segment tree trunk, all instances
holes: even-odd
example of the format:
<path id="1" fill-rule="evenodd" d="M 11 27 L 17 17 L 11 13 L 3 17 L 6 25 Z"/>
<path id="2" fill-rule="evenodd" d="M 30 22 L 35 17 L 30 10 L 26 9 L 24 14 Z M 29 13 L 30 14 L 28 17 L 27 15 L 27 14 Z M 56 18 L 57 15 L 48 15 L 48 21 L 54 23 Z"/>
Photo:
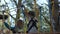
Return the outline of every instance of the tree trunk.
<path id="1" fill-rule="evenodd" d="M 39 9 L 37 7 L 36 0 L 34 0 L 34 4 L 33 7 L 34 5 L 34 10 L 36 14 L 37 19 L 39 15 Z"/>
<path id="2" fill-rule="evenodd" d="M 40 30 L 40 21 L 39 17 L 40 19 L 39 14 L 39 9 L 37 7 L 36 0 L 34 0 L 34 5 L 33 6 L 36 16 L 36 17 L 38 20 L 38 25 L 37 23 L 38 29 L 38 33 Z"/>
<path id="3" fill-rule="evenodd" d="M 58 16 L 59 18 L 58 12 L 59 14 L 58 10 L 59 12 L 58 0 L 53 0 L 54 2 L 53 6 L 52 7 L 52 15 L 55 22 L 54 25 L 55 32 L 60 32 L 60 27 L 59 20 Z"/>
<path id="4" fill-rule="evenodd" d="M 58 11 L 59 11 L 58 0 L 54 0 L 54 16 L 53 14 L 54 18 L 54 19 L 56 23 L 55 24 L 55 28 L 56 32 L 60 32 L 60 26 L 58 16 L 59 18 Z"/>
<path id="5" fill-rule="evenodd" d="M 17 8 L 17 10 L 16 18 L 15 22 L 17 22 L 17 21 L 20 17 L 20 9 L 18 9 L 19 8 L 21 7 L 21 1 L 23 0 L 18 0 Z"/>
<path id="6" fill-rule="evenodd" d="M 52 23 L 53 25 L 52 20 L 52 14 L 50 13 L 52 13 L 54 9 L 53 7 L 54 5 L 54 0 L 49 0 L 49 6 L 50 18 L 50 24 L 51 22 L 50 28 L 50 32 L 53 32 L 54 30 L 53 26 Z M 52 9 L 52 8 L 53 8 L 53 9 Z M 51 11 L 52 11 L 52 12 L 51 12 Z"/>

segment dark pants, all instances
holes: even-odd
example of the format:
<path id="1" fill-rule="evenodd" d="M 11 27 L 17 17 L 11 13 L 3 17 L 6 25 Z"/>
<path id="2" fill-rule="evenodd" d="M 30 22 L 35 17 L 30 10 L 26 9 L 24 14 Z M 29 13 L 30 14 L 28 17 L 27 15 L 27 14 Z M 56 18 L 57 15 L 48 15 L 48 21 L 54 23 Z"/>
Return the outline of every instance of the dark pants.
<path id="1" fill-rule="evenodd" d="M 32 28 L 32 27 L 36 27 L 37 31 L 38 29 L 38 27 L 34 24 L 32 24 L 32 26 L 31 25 L 27 32 L 28 33 Z"/>

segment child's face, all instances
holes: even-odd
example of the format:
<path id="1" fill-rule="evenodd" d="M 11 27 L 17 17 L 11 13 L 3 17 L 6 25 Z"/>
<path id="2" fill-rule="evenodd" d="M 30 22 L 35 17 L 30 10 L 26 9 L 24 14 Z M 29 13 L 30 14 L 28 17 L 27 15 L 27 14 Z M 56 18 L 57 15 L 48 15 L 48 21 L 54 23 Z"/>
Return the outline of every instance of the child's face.
<path id="1" fill-rule="evenodd" d="M 17 27 L 20 28 L 24 27 L 23 26 L 23 22 L 22 21 L 18 21 L 17 23 Z"/>
<path id="2" fill-rule="evenodd" d="M 31 18 L 34 17 L 32 15 L 28 15 L 30 19 Z"/>

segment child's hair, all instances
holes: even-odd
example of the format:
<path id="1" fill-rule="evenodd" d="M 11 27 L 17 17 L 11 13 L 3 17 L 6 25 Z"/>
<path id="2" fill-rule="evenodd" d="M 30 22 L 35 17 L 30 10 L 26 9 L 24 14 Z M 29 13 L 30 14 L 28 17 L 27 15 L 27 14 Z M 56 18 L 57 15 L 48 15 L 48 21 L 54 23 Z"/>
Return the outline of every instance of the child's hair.
<path id="1" fill-rule="evenodd" d="M 23 20 L 19 20 L 16 22 L 22 22 L 23 24 Z"/>
<path id="2" fill-rule="evenodd" d="M 28 14 L 34 17 L 35 17 L 35 12 L 33 11 L 29 11 L 29 13 Z"/>

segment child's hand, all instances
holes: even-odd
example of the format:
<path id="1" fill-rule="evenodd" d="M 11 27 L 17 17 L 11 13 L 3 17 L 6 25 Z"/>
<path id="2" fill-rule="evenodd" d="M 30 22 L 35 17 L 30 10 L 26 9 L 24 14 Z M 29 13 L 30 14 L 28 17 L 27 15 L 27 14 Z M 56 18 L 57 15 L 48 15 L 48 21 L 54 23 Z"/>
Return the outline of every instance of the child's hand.
<path id="1" fill-rule="evenodd" d="M 2 20 L 2 22 L 5 22 L 5 20 Z"/>

